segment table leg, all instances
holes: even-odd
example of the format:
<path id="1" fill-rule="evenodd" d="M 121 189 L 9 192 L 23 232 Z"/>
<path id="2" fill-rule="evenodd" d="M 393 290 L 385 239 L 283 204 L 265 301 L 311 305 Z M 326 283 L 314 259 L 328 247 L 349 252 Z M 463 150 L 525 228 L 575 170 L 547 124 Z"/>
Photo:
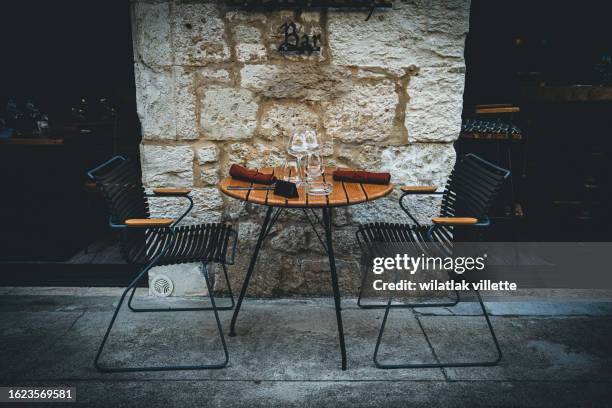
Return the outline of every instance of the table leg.
<path id="1" fill-rule="evenodd" d="M 272 213 L 274 207 L 270 206 L 268 209 L 255 247 L 245 279 L 233 314 L 230 326 L 230 331 L 229 335 L 232 337 L 235 336 L 235 326 L 239 311 L 240 311 L 241 305 L 249 284 L 261 246 L 268 232 L 271 225 L 270 221 Z M 273 224 L 277 217 L 275 216 L 271 224 Z"/>
<path id="2" fill-rule="evenodd" d="M 323 218 L 323 222 L 325 229 L 327 251 L 329 259 L 333 290 L 339 336 L 342 362 L 342 370 L 347 370 L 347 361 L 342 320 L 341 312 L 341 308 L 340 291 L 339 291 L 335 260 L 332 242 L 332 208 L 322 208 Z"/>

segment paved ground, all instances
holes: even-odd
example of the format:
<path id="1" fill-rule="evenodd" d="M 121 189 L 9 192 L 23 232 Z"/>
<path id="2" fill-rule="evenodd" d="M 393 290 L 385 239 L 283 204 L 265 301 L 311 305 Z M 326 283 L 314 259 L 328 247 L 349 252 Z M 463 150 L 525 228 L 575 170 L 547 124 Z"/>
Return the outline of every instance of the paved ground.
<path id="1" fill-rule="evenodd" d="M 477 407 L 510 406 L 543 407 L 612 406 L 612 301 L 607 294 L 582 299 L 580 293 L 557 293 L 544 301 L 537 292 L 525 297 L 501 298 L 489 297 L 487 303 L 504 352 L 502 363 L 497 367 L 452 369 L 380 370 L 373 367 L 372 352 L 383 311 L 357 309 L 355 299 L 345 299 L 343 312 L 350 370 L 341 372 L 333 305 L 330 299 L 246 300 L 239 320 L 237 337 L 227 337 L 231 364 L 224 370 L 141 373 L 104 374 L 94 371 L 92 360 L 117 298 L 117 289 L 75 288 L 0 288 L 0 385 L 76 385 L 78 403 L 96 406 L 176 406 L 319 407 L 412 406 Z M 108 364 L 214 361 L 222 357 L 210 312 L 148 314 L 123 312 L 103 360 Z M 381 351 L 385 361 L 433 361 L 437 358 L 460 360 L 493 356 L 484 320 L 476 314 L 475 304 L 469 302 L 453 309 L 394 310 Z M 226 332 L 232 312 L 220 312 Z M 194 304 L 194 300 L 172 300 L 174 304 Z M 152 300 L 140 296 L 140 302 L 152 304 Z M 422 334 L 420 324 L 428 332 L 427 340 Z"/>

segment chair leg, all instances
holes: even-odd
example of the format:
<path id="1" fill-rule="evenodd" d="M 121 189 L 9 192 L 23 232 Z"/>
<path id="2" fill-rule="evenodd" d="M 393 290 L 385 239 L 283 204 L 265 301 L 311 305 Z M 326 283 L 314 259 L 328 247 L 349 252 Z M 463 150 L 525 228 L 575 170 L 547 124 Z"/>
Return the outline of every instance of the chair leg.
<path id="1" fill-rule="evenodd" d="M 468 362 L 428 363 L 412 364 L 387 364 L 381 363 L 378 359 L 378 353 L 389 313 L 392 307 L 392 299 L 390 298 L 387 303 L 385 313 L 381 324 L 374 352 L 373 360 L 377 368 L 386 369 L 417 368 L 473 367 L 488 366 L 495 366 L 502 360 L 502 352 L 498 340 L 483 302 L 480 293 L 476 290 L 476 294 L 497 352 L 497 356 L 496 359 L 488 361 Z"/>
<path id="2" fill-rule="evenodd" d="M 101 372 L 128 372 L 151 371 L 186 370 L 215 369 L 225 368 L 229 360 L 229 356 L 220 320 L 218 314 L 206 266 L 202 264 L 202 270 L 210 296 L 213 311 L 215 316 L 217 327 L 223 348 L 224 354 L 224 360 L 220 363 L 213 364 L 193 365 L 163 366 L 124 367 L 105 367 L 100 364 L 99 360 L 122 305 L 128 292 L 136 287 L 137 283 L 154 264 L 153 262 L 144 268 L 138 275 L 125 289 L 115 309 L 108 327 L 104 335 L 94 360 L 94 365 L 97 370 Z"/>
<path id="3" fill-rule="evenodd" d="M 198 311 L 213 310 L 212 306 L 201 307 L 187 308 L 140 308 L 134 307 L 132 303 L 136 288 L 136 285 L 131 291 L 130 295 L 128 299 L 128 306 L 131 311 L 136 312 L 169 312 L 192 311 Z M 230 281 L 228 276 L 227 269 L 225 264 L 221 264 L 226 282 L 230 298 L 230 305 L 226 306 L 218 306 L 216 310 L 233 310 L 235 303 Z"/>

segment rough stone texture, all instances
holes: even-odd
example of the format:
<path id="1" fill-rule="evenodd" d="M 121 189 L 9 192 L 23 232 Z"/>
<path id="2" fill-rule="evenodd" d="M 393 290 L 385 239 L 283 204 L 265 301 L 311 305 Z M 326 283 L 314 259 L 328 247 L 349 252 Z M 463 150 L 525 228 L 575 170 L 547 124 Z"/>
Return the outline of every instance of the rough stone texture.
<path id="1" fill-rule="evenodd" d="M 196 151 L 198 163 L 201 165 L 207 163 L 212 163 L 218 161 L 219 157 L 219 148 L 215 145 L 207 145 L 205 146 L 197 147 Z"/>
<path id="2" fill-rule="evenodd" d="M 174 67 L 175 94 L 176 124 L 176 134 L 178 139 L 189 140 L 198 139 L 197 118 L 197 104 L 195 88 L 196 89 L 194 73 L 181 67 Z"/>
<path id="3" fill-rule="evenodd" d="M 174 82 L 171 70 L 165 69 L 153 70 L 142 64 L 136 62 L 135 67 L 135 80 L 138 85 L 136 89 L 137 105 L 137 111 L 142 127 L 143 138 L 146 140 L 161 139 L 175 139 L 176 133 L 175 117 L 174 94 Z"/>
<path id="4" fill-rule="evenodd" d="M 303 104 L 293 103 L 288 105 L 282 105 L 274 104 L 268 107 L 263 114 L 258 132 L 259 135 L 269 140 L 275 141 L 282 140 L 285 145 L 288 141 L 290 136 L 299 130 L 308 129 L 318 129 L 319 118 L 312 108 Z"/>
<path id="5" fill-rule="evenodd" d="M 221 62 L 229 59 L 230 53 L 225 36 L 224 26 L 217 5 L 211 2 L 203 3 L 181 3 L 173 3 L 172 33 L 175 65 L 204 65 L 210 62 Z"/>
<path id="6" fill-rule="evenodd" d="M 330 11 L 328 15 L 328 26 L 329 46 L 333 61 L 339 65 L 366 67 L 397 68 L 407 67 L 418 64 L 419 46 L 425 39 L 425 34 L 428 4 L 410 4 L 403 3 L 396 9 L 379 9 L 368 22 L 364 24 L 362 12 Z"/>
<path id="7" fill-rule="evenodd" d="M 256 116 L 258 112 L 258 106 L 256 98 L 248 90 L 227 88 L 209 88 L 205 93 L 201 105 L 201 114 L 200 126 L 205 135 L 205 139 L 210 140 L 228 140 L 245 139 L 252 136 L 256 127 Z"/>
<path id="8" fill-rule="evenodd" d="M 236 44 L 236 56 L 239 62 L 252 62 L 263 61 L 267 59 L 267 51 L 262 39 L 261 31 L 256 27 L 245 25 L 239 25 L 234 28 L 234 36 Z"/>
<path id="9" fill-rule="evenodd" d="M 331 102 L 324 104 L 325 110 L 325 126 L 330 136 L 346 142 L 382 142 L 390 136 L 393 128 L 393 121 L 398 100 L 394 84 L 389 81 L 384 81 L 376 84 L 361 84 L 353 86 L 350 90 Z"/>
<path id="10" fill-rule="evenodd" d="M 296 98 L 306 100 L 318 101 L 332 98 L 349 90 L 345 87 L 344 82 L 349 72 L 341 68 L 331 66 L 306 64 L 302 65 L 297 63 L 288 65 L 245 65 L 241 71 L 241 81 L 242 86 L 269 98 Z"/>
<path id="11" fill-rule="evenodd" d="M 423 68 L 418 75 L 411 77 L 408 87 L 409 102 L 406 107 L 405 126 L 408 131 L 408 137 L 410 142 L 452 142 L 458 138 L 461 128 L 461 120 L 465 70 L 463 66 L 447 68 Z"/>
<path id="12" fill-rule="evenodd" d="M 302 127 L 316 129 L 323 141 L 326 164 L 391 172 L 396 184 L 444 184 L 456 157 L 452 145 L 460 130 L 465 67 L 463 57 L 464 43 L 469 24 L 470 0 L 397 0 L 392 10 L 378 9 L 366 24 L 363 11 L 313 10 L 281 10 L 265 12 L 226 10 L 221 1 L 132 0 L 137 105 L 143 133 L 142 157 L 143 179 L 147 186 L 184 186 L 192 188 L 195 207 L 184 223 L 230 221 L 240 232 L 239 254 L 229 280 L 237 288 L 242 282 L 266 207 L 242 203 L 221 195 L 215 186 L 233 162 L 254 168 L 284 165 L 288 137 Z M 329 294 L 327 258 L 301 210 L 286 211 L 264 244 L 249 293 L 260 296 L 277 296 L 283 294 Z M 336 211 L 334 237 L 342 292 L 354 295 L 359 279 L 354 231 L 356 224 L 371 221 L 408 220 L 397 204 L 398 191 L 388 198 Z M 279 26 L 293 20 L 302 34 L 321 34 L 321 53 L 298 56 L 281 55 L 277 50 L 284 37 Z M 417 197 L 408 204 L 419 220 L 425 222 L 439 211 L 439 197 Z M 158 199 L 150 206 L 155 215 L 178 216 L 187 206 L 186 200 Z M 217 281 L 221 290 L 227 289 L 221 279 Z"/>
<path id="13" fill-rule="evenodd" d="M 215 185 L 215 186 L 219 183 L 220 179 L 219 177 L 217 168 L 213 167 L 204 167 L 200 168 L 200 181 L 204 184 L 211 185 Z"/>
<path id="14" fill-rule="evenodd" d="M 227 83 L 231 81 L 231 77 L 229 71 L 225 69 L 206 68 L 202 68 L 200 72 L 200 77 L 202 81 L 215 83 L 216 82 L 223 83 Z"/>
<path id="15" fill-rule="evenodd" d="M 182 224 L 190 224 L 219 222 L 222 216 L 221 211 L 223 203 L 219 190 L 215 187 L 204 187 L 202 188 L 193 188 L 191 192 L 191 196 L 194 202 L 194 209 L 183 219 Z M 154 198 L 149 200 L 151 215 L 154 217 L 163 217 L 176 218 L 182 215 L 187 209 L 189 204 L 186 199 L 176 198 Z"/>
<path id="16" fill-rule="evenodd" d="M 172 60 L 171 32 L 170 15 L 170 3 L 153 4 L 143 3 L 137 3 L 134 5 L 133 20 L 133 39 L 135 56 L 137 60 L 149 65 L 172 65 Z"/>
<path id="17" fill-rule="evenodd" d="M 143 180 L 146 185 L 152 187 L 185 186 L 193 186 L 193 173 L 192 166 L 194 153 L 192 149 L 187 146 L 165 146 L 143 145 L 141 152 L 141 157 Z"/>

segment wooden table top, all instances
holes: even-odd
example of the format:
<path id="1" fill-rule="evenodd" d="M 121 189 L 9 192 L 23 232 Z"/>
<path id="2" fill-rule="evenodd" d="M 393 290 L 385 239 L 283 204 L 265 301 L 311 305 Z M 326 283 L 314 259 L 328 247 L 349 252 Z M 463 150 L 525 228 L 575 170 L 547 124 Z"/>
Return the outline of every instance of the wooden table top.
<path id="1" fill-rule="evenodd" d="M 228 196 L 244 201 L 271 206 L 279 206 L 299 208 L 330 207 L 346 206 L 376 200 L 389 194 L 394 189 L 394 184 L 380 185 L 375 184 L 353 183 L 333 180 L 333 192 L 327 196 L 315 196 L 306 194 L 303 185 L 298 188 L 299 198 L 287 198 L 274 194 L 273 190 L 228 190 L 227 186 L 242 186 L 247 187 L 251 186 L 266 187 L 270 186 L 237 180 L 231 177 L 227 177 L 221 181 L 219 186 L 221 191 Z M 259 168 L 260 173 L 275 174 L 280 174 L 283 168 Z M 325 168 L 324 178 L 332 178 L 333 168 Z"/>

